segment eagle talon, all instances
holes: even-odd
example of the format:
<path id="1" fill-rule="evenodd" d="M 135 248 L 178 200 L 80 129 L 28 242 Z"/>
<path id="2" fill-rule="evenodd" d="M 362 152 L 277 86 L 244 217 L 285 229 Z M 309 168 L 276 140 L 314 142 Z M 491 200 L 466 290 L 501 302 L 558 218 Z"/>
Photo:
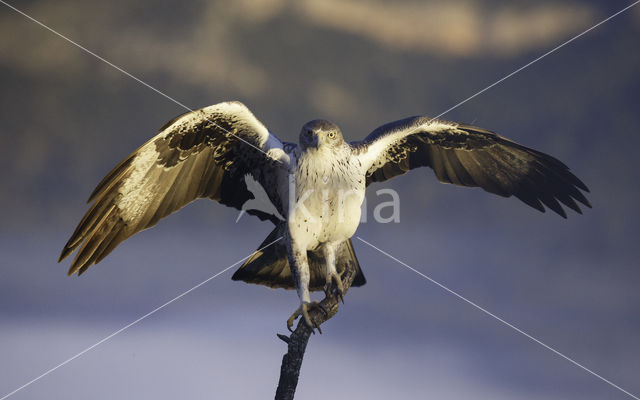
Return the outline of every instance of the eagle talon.
<path id="1" fill-rule="evenodd" d="M 287 327 L 290 332 L 294 332 L 292 328 L 294 322 L 301 314 L 306 324 L 312 331 L 312 333 L 315 333 L 315 329 L 318 329 L 319 333 L 322 333 L 320 329 L 319 325 L 312 321 L 308 313 L 308 309 L 316 307 L 319 308 L 325 315 L 329 315 L 325 307 L 319 303 L 315 301 L 309 303 L 303 302 L 297 310 L 288 318 L 287 323 Z"/>
<path id="2" fill-rule="evenodd" d="M 339 301 L 341 301 L 344 305 L 344 289 L 341 277 L 336 273 L 332 273 L 327 276 L 327 281 L 323 289 L 326 297 L 331 296 L 335 297 Z M 335 286 L 333 285 L 335 281 Z"/>
<path id="3" fill-rule="evenodd" d="M 329 313 L 325 306 L 321 303 L 317 303 L 317 307 L 321 310 L 326 317 L 330 316 L 329 315 Z"/>

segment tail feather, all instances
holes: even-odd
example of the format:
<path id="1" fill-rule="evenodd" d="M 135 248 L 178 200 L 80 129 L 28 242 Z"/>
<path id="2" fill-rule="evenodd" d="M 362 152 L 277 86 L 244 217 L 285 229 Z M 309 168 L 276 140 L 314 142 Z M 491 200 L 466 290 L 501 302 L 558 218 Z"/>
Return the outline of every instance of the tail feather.
<path id="1" fill-rule="evenodd" d="M 287 256 L 286 245 L 283 241 L 278 241 L 272 245 L 262 250 L 255 252 L 232 276 L 232 280 L 240 280 L 248 283 L 259 284 L 274 288 L 295 289 L 294 283 Z M 336 256 L 336 267 L 339 274 L 343 273 L 347 264 L 351 261 L 356 265 L 357 274 L 351 286 L 361 286 L 365 284 L 366 280 L 363 274 L 356 256 L 350 238 L 339 246 Z M 325 259 L 320 251 L 308 251 L 308 257 L 310 272 L 310 279 L 309 290 L 314 291 L 322 290 L 325 284 Z M 260 249 L 282 236 L 281 232 L 283 228 L 279 226 L 274 229 L 260 245 Z"/>

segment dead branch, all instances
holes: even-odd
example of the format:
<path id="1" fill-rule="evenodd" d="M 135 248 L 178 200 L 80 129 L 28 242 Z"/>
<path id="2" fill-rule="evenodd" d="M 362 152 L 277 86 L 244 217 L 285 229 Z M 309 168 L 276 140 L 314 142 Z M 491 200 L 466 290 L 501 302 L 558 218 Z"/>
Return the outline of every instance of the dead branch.
<path id="1" fill-rule="evenodd" d="M 289 336 L 278 334 L 278 337 L 288 345 L 288 352 L 283 356 L 279 381 L 275 397 L 276 400 L 290 400 L 294 399 L 295 392 L 297 385 L 304 355 L 312 330 L 306 324 L 301 317 L 297 326 L 293 333 Z M 319 303 L 327 312 L 326 315 L 321 309 L 315 308 L 311 309 L 309 313 L 310 319 L 319 327 L 326 321 L 333 317 L 338 311 L 339 305 L 339 301 L 336 297 L 328 296 Z M 342 278 L 345 296 L 356 276 L 356 269 L 354 263 L 350 262 L 346 266 Z"/>

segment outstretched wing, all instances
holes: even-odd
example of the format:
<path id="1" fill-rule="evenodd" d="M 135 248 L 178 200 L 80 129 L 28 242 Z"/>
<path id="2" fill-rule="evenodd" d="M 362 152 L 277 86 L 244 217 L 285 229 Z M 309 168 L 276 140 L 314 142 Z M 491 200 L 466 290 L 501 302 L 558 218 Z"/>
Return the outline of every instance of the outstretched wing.
<path id="1" fill-rule="evenodd" d="M 367 172 L 367 184 L 384 181 L 418 167 L 431 166 L 440 182 L 482 188 L 486 191 L 505 197 L 515 196 L 530 206 L 544 212 L 545 206 L 566 218 L 566 214 L 559 202 L 579 213 L 580 209 L 575 200 L 587 206 L 592 207 L 580 190 L 588 192 L 586 185 L 570 172 L 568 167 L 556 158 L 516 143 L 494 133 L 477 127 L 421 117 L 411 117 L 384 125 L 376 129 L 362 141 L 351 144 Z"/>
<path id="2" fill-rule="evenodd" d="M 59 262 L 76 249 L 80 248 L 69 270 L 69 275 L 76 273 L 80 274 L 107 255 L 120 243 L 137 232 L 155 225 L 159 220 L 198 198 L 208 197 L 226 205 L 240 209 L 243 203 L 253 197 L 244 184 L 244 174 L 251 174 L 265 189 L 276 207 L 280 207 L 277 191 L 279 176 L 286 170 L 289 160 L 283 149 L 283 143 L 266 129 L 244 105 L 238 102 L 226 102 L 181 115 L 163 126 L 160 133 L 135 151 L 112 170 L 98 185 L 88 200 L 93 203 L 62 251 Z M 271 219 L 275 217 L 257 211 L 253 213 L 262 219 Z"/>

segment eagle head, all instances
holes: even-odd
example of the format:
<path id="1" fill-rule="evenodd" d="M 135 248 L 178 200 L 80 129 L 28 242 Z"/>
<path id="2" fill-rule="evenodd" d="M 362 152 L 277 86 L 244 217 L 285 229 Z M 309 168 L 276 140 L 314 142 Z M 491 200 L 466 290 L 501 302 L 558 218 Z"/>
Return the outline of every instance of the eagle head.
<path id="1" fill-rule="evenodd" d="M 306 123 L 302 128 L 299 139 L 300 144 L 303 150 L 311 149 L 332 148 L 336 148 L 341 147 L 344 141 L 341 131 L 337 125 L 329 121 L 323 120 L 314 120 Z"/>

